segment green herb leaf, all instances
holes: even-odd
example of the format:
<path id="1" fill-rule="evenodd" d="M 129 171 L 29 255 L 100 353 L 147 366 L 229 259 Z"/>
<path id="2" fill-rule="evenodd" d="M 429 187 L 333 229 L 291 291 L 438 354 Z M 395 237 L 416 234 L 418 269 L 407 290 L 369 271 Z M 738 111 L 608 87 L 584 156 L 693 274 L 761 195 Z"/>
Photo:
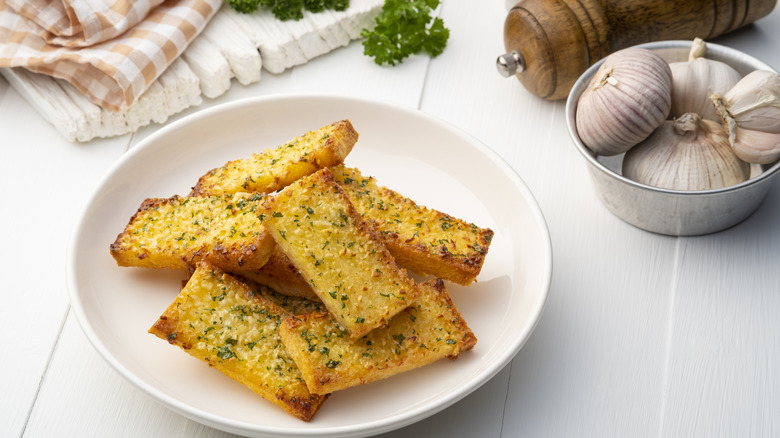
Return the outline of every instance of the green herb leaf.
<path id="1" fill-rule="evenodd" d="M 379 15 L 375 18 L 375 27 L 370 30 L 364 28 L 360 34 L 363 38 L 364 54 L 373 58 L 377 65 L 395 65 L 412 55 L 425 52 L 434 58 L 442 53 L 447 44 L 450 32 L 441 18 L 433 18 L 432 13 L 440 5 L 440 0 L 386 0 Z M 271 10 L 275 17 L 281 20 L 300 20 L 303 16 L 303 11 L 320 12 L 326 10 L 344 11 L 349 7 L 349 0 L 225 0 L 232 8 L 242 13 L 252 13 L 263 7 Z"/>
<path id="2" fill-rule="evenodd" d="M 255 12 L 258 8 L 260 0 L 225 0 L 232 8 L 241 13 L 250 13 Z"/>
<path id="3" fill-rule="evenodd" d="M 291 20 L 300 20 L 303 16 L 303 11 L 320 12 L 329 9 L 339 11 L 345 10 L 349 5 L 349 0 L 225 0 L 232 8 L 241 13 L 253 13 L 260 7 L 270 9 L 276 18 L 284 21 Z"/>
<path id="4" fill-rule="evenodd" d="M 229 345 L 223 345 L 225 346 L 219 348 L 217 352 L 217 356 L 222 360 L 226 360 L 237 357 L 235 353 L 230 349 Z"/>
<path id="5" fill-rule="evenodd" d="M 375 26 L 373 30 L 363 29 L 361 35 L 364 39 L 363 43 L 365 55 L 373 57 L 376 64 L 381 65 L 385 64 L 394 65 L 401 62 L 410 55 L 426 52 L 433 57 L 442 53 L 447 43 L 449 36 L 449 31 L 441 19 L 432 17 L 433 10 L 439 5 L 440 0 L 386 0 L 380 13 L 375 20 Z"/>

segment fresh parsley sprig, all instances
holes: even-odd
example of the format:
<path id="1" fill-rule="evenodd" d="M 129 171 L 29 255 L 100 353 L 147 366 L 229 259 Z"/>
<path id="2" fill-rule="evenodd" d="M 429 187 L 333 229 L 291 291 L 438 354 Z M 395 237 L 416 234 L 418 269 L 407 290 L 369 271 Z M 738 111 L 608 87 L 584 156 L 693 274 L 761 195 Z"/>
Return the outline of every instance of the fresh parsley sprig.
<path id="1" fill-rule="evenodd" d="M 380 65 L 386 64 L 393 65 L 401 62 L 410 55 L 426 52 L 433 57 L 440 55 L 446 46 L 449 36 L 449 30 L 445 27 L 442 18 L 432 18 L 432 12 L 439 6 L 440 0 L 386 0 L 380 13 L 376 18 L 376 26 L 371 30 L 363 29 L 361 34 L 363 38 L 364 54 L 373 57 L 375 62 Z"/>
<path id="2" fill-rule="evenodd" d="M 446 46 L 449 38 L 449 30 L 445 27 L 442 19 L 431 15 L 439 5 L 441 0 L 385 0 L 380 14 L 376 17 L 374 29 L 363 29 L 361 34 L 363 38 L 364 54 L 373 58 L 377 65 L 395 65 L 412 55 L 425 52 L 434 58 L 442 53 Z M 284 20 L 300 20 L 303 16 L 303 10 L 318 12 L 325 10 L 344 11 L 349 5 L 349 0 L 224 0 L 235 10 L 242 13 L 253 13 L 260 7 L 269 8 L 277 19 Z"/>
<path id="3" fill-rule="evenodd" d="M 303 18 L 303 11 L 320 12 L 327 9 L 331 10 L 342 11 L 346 9 L 349 5 L 349 0 L 225 0 L 232 8 L 241 13 L 252 13 L 257 11 L 261 6 L 270 9 L 276 18 L 284 21 L 289 20 L 298 20 Z"/>

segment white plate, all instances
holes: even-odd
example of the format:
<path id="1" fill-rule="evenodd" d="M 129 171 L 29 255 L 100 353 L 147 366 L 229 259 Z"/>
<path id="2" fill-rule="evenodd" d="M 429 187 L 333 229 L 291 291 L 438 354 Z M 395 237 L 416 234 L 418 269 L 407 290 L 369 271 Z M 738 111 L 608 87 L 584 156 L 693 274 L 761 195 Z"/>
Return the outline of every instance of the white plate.
<path id="1" fill-rule="evenodd" d="M 99 184 L 76 227 L 70 247 L 68 277 L 70 297 L 76 317 L 95 348 L 122 376 L 174 411 L 211 427 L 248 436 L 310 436 L 347 437 L 381 433 L 411 424 L 445 409 L 487 382 L 516 355 L 533 330 L 542 312 L 551 280 L 552 260 L 550 239 L 544 218 L 530 191 L 515 172 L 486 146 L 455 128 L 417 111 L 363 100 L 326 96 L 288 96 L 242 100 L 201 111 L 163 128 L 126 153 Z M 345 162 L 422 204 L 494 230 L 495 235 L 478 282 L 468 287 L 448 285 L 454 301 L 479 340 L 475 348 L 453 361 L 447 360 L 382 381 L 334 393 L 309 424 L 301 421 L 175 347 L 146 332 L 176 295 L 184 273 L 116 267 L 108 248 L 144 198 L 187 194 L 200 175 L 233 159 L 244 157 L 345 117 L 351 120 L 361 137 Z"/>

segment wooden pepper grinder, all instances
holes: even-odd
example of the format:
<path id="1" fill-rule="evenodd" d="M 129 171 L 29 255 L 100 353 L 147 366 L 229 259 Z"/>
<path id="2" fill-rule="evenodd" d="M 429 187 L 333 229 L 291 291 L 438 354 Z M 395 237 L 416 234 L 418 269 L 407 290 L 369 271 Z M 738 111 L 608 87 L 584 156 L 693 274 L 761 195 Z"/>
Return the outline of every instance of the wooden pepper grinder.
<path id="1" fill-rule="evenodd" d="M 507 54 L 499 56 L 496 66 L 505 77 L 515 75 L 530 92 L 542 98 L 553 100 L 565 98 L 580 75 L 590 66 L 602 58 L 620 49 L 647 42 L 669 40 L 692 40 L 697 37 L 707 40 L 735 30 L 769 14 L 775 6 L 776 0 L 692 0 L 680 1 L 658 0 L 520 0 L 508 13 L 504 26 L 504 40 Z"/>

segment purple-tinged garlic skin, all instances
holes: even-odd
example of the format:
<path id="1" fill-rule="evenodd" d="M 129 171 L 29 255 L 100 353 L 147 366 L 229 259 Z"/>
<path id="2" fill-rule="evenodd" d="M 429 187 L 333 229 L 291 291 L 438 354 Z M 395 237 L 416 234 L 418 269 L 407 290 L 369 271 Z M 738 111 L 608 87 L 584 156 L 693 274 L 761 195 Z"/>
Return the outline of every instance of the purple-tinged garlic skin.
<path id="1" fill-rule="evenodd" d="M 748 180 L 750 173 L 750 165 L 737 157 L 729 144 L 728 136 L 720 123 L 703 119 L 694 113 L 687 113 L 677 119 L 665 121 L 650 137 L 627 152 L 624 158 L 622 172 L 625 177 L 646 185 L 675 190 L 710 190 L 732 186 Z"/>
<path id="2" fill-rule="evenodd" d="M 575 117 L 577 132 L 583 143 L 597 155 L 610 156 L 625 152 L 648 137 L 669 115 L 671 107 L 672 74 L 668 62 L 650 50 L 634 47 L 617 51 L 606 58 L 579 99 Z"/>

